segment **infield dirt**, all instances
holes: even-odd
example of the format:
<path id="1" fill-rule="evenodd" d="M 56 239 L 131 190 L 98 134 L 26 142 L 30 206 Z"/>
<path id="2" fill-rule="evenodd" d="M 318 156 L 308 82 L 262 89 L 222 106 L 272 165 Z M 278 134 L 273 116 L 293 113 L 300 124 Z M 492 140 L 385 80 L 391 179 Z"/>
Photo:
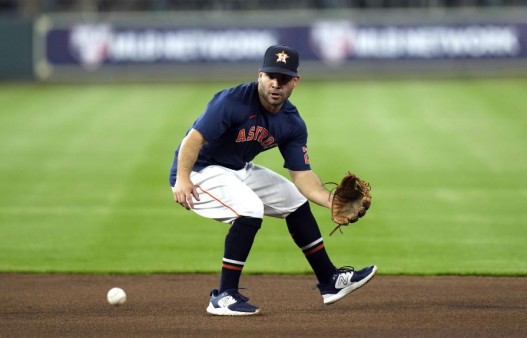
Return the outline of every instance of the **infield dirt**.
<path id="1" fill-rule="evenodd" d="M 218 275 L 105 275 L 11 274 L 0 274 L 0 337 L 217 337 L 466 337 L 527 337 L 527 277 L 459 277 L 455 276 L 433 277 L 376 276 L 369 284 L 333 305 L 324 305 L 318 291 L 311 289 L 315 282 L 312 276 L 242 276 L 242 285 L 249 289 L 241 291 L 262 309 L 260 315 L 245 317 L 214 317 L 206 313 L 210 289 L 217 285 Z M 129 299 L 124 306 L 110 306 L 106 300 L 106 294 L 109 289 L 117 286 L 126 290 Z"/>

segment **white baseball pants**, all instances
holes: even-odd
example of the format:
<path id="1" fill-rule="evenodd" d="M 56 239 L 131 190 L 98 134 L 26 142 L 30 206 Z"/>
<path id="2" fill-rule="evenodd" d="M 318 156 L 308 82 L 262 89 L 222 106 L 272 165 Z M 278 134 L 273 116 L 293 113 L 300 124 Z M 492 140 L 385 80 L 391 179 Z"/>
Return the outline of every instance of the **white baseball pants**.
<path id="1" fill-rule="evenodd" d="M 283 219 L 307 201 L 291 181 L 269 169 L 250 162 L 242 170 L 234 170 L 215 165 L 209 166 L 198 172 L 192 172 L 190 177 L 192 182 L 197 186 L 200 202 L 193 198 L 194 206 L 193 211 L 202 216 L 223 222 L 230 223 L 241 216 L 245 216 L 257 218 L 263 218 L 264 215 Z"/>

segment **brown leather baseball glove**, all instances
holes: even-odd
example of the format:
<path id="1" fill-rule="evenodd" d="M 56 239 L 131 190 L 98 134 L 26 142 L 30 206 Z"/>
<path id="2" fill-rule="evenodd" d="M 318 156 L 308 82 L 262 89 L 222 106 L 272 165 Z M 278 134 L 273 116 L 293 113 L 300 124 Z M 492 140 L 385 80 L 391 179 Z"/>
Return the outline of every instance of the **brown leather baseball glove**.
<path id="1" fill-rule="evenodd" d="M 371 204 L 371 188 L 369 184 L 349 171 L 343 178 L 341 183 L 335 187 L 331 209 L 332 220 L 338 225 L 331 231 L 330 236 L 338 229 L 342 233 L 341 226 L 346 226 L 350 223 L 356 222 L 359 218 L 364 216 Z"/>

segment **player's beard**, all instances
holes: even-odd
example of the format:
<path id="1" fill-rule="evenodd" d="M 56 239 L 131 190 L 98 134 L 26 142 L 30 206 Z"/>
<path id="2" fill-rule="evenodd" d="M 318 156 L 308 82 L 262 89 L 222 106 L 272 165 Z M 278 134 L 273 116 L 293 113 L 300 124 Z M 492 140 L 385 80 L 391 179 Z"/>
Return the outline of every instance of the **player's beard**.
<path id="1" fill-rule="evenodd" d="M 259 95 L 261 100 L 262 100 L 273 108 L 271 112 L 275 112 L 279 111 L 284 102 L 290 97 L 292 90 L 288 91 L 284 90 L 283 88 L 279 90 L 271 89 L 273 88 L 267 89 L 263 84 L 259 84 L 258 89 Z"/>

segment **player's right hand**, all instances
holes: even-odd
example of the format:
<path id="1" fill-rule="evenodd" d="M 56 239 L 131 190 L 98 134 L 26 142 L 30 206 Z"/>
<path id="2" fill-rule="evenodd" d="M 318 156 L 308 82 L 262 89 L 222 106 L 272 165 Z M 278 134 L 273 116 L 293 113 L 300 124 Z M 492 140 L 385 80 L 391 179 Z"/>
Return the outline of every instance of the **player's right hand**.
<path id="1" fill-rule="evenodd" d="M 197 191 L 197 187 L 189 180 L 178 178 L 175 185 L 173 192 L 174 200 L 188 210 L 192 209 L 194 207 L 194 203 L 193 198 L 198 201 L 200 200 L 199 195 Z"/>

